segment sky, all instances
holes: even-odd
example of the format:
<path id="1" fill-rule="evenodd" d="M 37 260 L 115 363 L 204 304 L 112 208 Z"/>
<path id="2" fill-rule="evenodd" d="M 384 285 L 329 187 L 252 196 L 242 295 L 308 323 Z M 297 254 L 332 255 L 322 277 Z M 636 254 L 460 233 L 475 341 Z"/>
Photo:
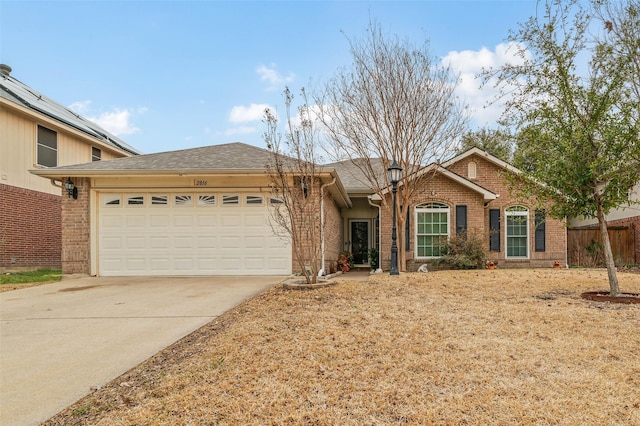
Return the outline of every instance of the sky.
<path id="1" fill-rule="evenodd" d="M 236 142 L 264 147 L 264 108 L 269 107 L 280 113 L 284 112 L 283 90 L 286 85 L 296 94 L 300 88 L 319 87 L 339 71 L 350 66 L 349 40 L 363 39 L 371 20 L 379 24 L 384 34 L 419 46 L 428 40 L 434 60 L 449 64 L 462 78 L 457 94 L 471 112 L 470 129 L 495 126 L 501 110 L 499 104 L 485 109 L 486 102 L 496 94 L 492 87 L 481 88 L 475 76 L 483 68 L 504 63 L 514 51 L 506 48 L 507 33 L 536 13 L 536 0 L 320 1 L 282 1 L 130 0 L 126 1 L 60 0 L 54 1 L 0 0 L 0 62 L 12 67 L 12 76 L 38 91 L 97 123 L 143 153 L 149 153 Z"/>

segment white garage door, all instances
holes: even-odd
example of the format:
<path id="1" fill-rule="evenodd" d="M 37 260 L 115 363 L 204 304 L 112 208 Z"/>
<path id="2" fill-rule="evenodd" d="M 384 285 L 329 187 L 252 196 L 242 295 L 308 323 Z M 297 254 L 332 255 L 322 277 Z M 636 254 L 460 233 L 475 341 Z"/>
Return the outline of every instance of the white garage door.
<path id="1" fill-rule="evenodd" d="M 271 226 L 265 198 L 259 194 L 184 193 L 102 193 L 99 198 L 98 227 L 98 271 L 102 276 L 179 275 L 282 275 L 291 274 L 291 246 L 280 237 L 275 236 Z"/>

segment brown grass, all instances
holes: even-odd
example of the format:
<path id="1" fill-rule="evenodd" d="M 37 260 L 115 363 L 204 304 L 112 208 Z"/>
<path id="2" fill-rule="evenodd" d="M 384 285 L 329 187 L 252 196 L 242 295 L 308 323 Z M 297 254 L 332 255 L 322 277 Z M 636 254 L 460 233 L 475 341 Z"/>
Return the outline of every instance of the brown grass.
<path id="1" fill-rule="evenodd" d="M 548 270 L 443 271 L 434 273 L 371 277 L 368 281 L 340 281 L 337 285 L 313 291 L 287 291 L 278 286 L 243 304 L 51 419 L 47 424 L 162 425 L 295 425 L 484 424 L 640 425 L 640 306 L 590 302 L 580 298 L 580 292 L 609 288 L 603 270 Z M 619 273 L 622 291 L 640 293 L 640 274 Z"/>

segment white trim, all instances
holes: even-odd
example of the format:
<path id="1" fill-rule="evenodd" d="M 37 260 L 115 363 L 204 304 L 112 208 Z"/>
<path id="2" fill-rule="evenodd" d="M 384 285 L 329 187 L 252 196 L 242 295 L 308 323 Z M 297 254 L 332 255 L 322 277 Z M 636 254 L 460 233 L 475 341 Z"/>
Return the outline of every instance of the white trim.
<path id="1" fill-rule="evenodd" d="M 448 241 L 450 237 L 451 223 L 451 206 L 441 202 L 435 201 L 431 201 L 416 205 L 414 208 L 414 235 L 415 255 L 415 259 L 436 259 L 442 256 L 419 256 L 418 237 L 418 229 L 419 223 L 418 218 L 418 214 L 423 213 L 440 213 L 445 212 L 447 216 L 447 231 L 446 235 Z M 447 208 L 437 208 L 427 207 L 428 205 L 432 205 L 435 204 L 443 206 Z M 444 235 L 442 234 L 420 234 L 423 235 Z"/>
<path id="2" fill-rule="evenodd" d="M 530 247 L 529 247 L 531 239 L 530 236 L 530 209 L 524 206 L 520 205 L 515 205 L 504 208 L 505 216 L 505 259 L 512 260 L 523 259 L 521 260 L 530 259 Z M 508 220 L 511 215 L 511 217 L 518 216 L 526 217 L 526 256 L 509 256 L 509 241 L 508 224 Z M 514 211 L 510 212 L 509 209 L 519 207 L 527 210 L 521 211 Z"/>

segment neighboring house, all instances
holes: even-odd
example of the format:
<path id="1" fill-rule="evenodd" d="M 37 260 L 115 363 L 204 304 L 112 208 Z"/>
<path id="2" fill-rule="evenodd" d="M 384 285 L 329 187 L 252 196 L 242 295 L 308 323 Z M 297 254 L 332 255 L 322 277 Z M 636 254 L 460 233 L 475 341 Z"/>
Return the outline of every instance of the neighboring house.
<path id="1" fill-rule="evenodd" d="M 227 144 L 46 169 L 33 170 L 35 175 L 59 180 L 70 177 L 78 189 L 78 199 L 63 197 L 62 208 L 64 243 L 63 272 L 97 275 L 286 275 L 298 269 L 288 239 L 274 235 L 268 206 L 279 201 L 271 196 L 269 175 L 265 172 L 271 154 L 266 150 L 240 143 Z M 517 172 L 513 167 L 474 147 L 441 165 L 428 165 L 416 178 L 420 186 L 409 209 L 409 223 L 404 231 L 409 235 L 408 269 L 412 270 L 440 255 L 442 241 L 458 232 L 476 233 L 482 237 L 492 259 L 502 267 L 550 267 L 555 261 L 566 262 L 566 232 L 562 222 L 545 217 L 532 201 L 512 199 L 502 175 L 504 171 Z M 391 210 L 381 206 L 354 163 L 342 162 L 319 167 L 320 182 L 325 185 L 324 216 L 324 270 L 333 271 L 341 250 L 352 251 L 357 265 L 368 266 L 367 252 L 373 247 L 381 247 L 382 268 L 389 269 L 391 234 Z M 381 160 L 377 160 L 381 173 L 385 172 Z"/>
<path id="2" fill-rule="evenodd" d="M 629 194 L 629 205 L 620 207 L 611 211 L 606 217 L 607 224 L 609 228 L 627 228 L 633 236 L 633 253 L 628 253 L 634 263 L 640 264 L 640 182 L 633 187 Z M 598 229 L 599 226 L 597 218 L 588 219 L 582 218 L 570 218 L 569 223 L 570 229 Z M 601 241 L 597 233 L 594 235 L 598 241 Z M 584 249 L 584 247 L 574 249 Z"/>
<path id="3" fill-rule="evenodd" d="M 30 169 L 44 169 L 85 162 L 111 159 L 139 154 L 136 150 L 95 124 L 85 119 L 14 78 L 11 74 L 11 68 L 0 64 L 0 271 L 14 269 L 42 267 L 61 268 L 61 199 L 63 178 L 56 178 L 52 180 L 29 173 Z"/>

